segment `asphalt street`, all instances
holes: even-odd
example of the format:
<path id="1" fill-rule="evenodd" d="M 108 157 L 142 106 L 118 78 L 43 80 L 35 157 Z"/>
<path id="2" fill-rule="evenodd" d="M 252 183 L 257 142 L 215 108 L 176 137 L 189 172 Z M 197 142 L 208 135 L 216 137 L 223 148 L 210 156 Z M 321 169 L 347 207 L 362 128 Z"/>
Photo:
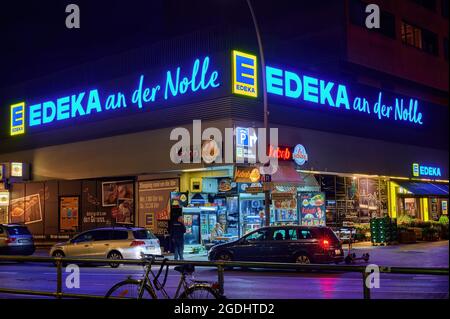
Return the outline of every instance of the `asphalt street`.
<path id="1" fill-rule="evenodd" d="M 255 299 L 260 298 L 303 298 L 308 299 L 325 298 L 344 299 L 362 298 L 363 286 L 361 274 L 336 272 L 332 273 L 317 272 L 301 273 L 291 271 L 257 270 L 234 269 L 225 272 L 225 295 L 229 298 Z M 430 267 L 448 267 L 448 257 L 449 245 L 448 241 L 381 247 L 359 247 L 354 250 L 358 255 L 364 252 L 369 252 L 371 259 L 369 263 L 385 266 Z M 371 297 L 377 299 L 448 299 L 449 293 L 449 278 L 445 276 L 413 275 L 381 274 L 380 288 L 371 289 Z M 56 272 L 54 267 L 48 264 L 28 263 L 2 263 L 0 267 L 0 287 L 7 288 L 28 289 L 46 291 L 56 291 Z M 104 266 L 80 266 L 80 288 L 69 289 L 63 284 L 63 291 L 72 293 L 104 295 L 111 286 L 129 276 L 141 279 L 144 269 L 140 266 L 124 266 L 114 269 Z M 215 269 L 197 267 L 195 275 L 195 279 L 217 281 L 217 274 Z M 173 295 L 179 278 L 178 272 L 170 270 L 167 288 L 169 295 Z M 23 298 L 23 296 L 0 294 L 0 298 Z M 204 259 L 204 256 L 186 256 L 190 259 Z M 36 255 L 45 255 L 47 251 L 38 251 Z M 64 278 L 68 275 L 64 273 Z"/>

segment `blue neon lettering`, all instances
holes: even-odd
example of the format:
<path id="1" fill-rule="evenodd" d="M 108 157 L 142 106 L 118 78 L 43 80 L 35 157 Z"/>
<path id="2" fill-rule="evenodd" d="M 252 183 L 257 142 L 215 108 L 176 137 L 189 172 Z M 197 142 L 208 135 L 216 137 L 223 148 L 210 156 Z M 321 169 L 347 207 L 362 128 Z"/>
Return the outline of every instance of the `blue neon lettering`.
<path id="1" fill-rule="evenodd" d="M 43 103 L 42 122 L 43 124 L 52 122 L 55 118 L 56 114 L 56 108 L 54 102 L 50 101 L 48 101 Z"/>
<path id="2" fill-rule="evenodd" d="M 423 117 L 422 113 L 418 111 L 418 101 L 413 99 L 410 99 L 409 103 L 409 107 L 407 108 L 404 107 L 403 98 L 400 99 L 396 98 L 395 101 L 395 119 L 397 120 L 408 121 L 412 123 L 424 124 L 423 123 L 422 119 Z"/>
<path id="3" fill-rule="evenodd" d="M 102 110 L 100 102 L 99 94 L 97 89 L 96 89 L 89 91 L 89 96 L 86 110 L 86 114 L 90 114 L 93 109 L 94 111 L 94 108 L 97 112 L 101 112 Z"/>
<path id="4" fill-rule="evenodd" d="M 316 103 L 318 103 L 318 95 L 319 91 L 317 86 L 318 84 L 318 79 L 313 77 L 305 76 L 303 77 L 304 95 L 304 100 Z"/>
<path id="5" fill-rule="evenodd" d="M 285 74 L 285 81 L 286 85 L 285 94 L 288 97 L 292 98 L 296 98 L 300 97 L 302 90 L 302 84 L 300 79 L 298 75 L 292 72 L 286 71 Z M 295 83 L 295 90 L 292 89 L 291 83 Z"/>
<path id="6" fill-rule="evenodd" d="M 350 109 L 350 107 L 347 93 L 346 86 L 342 85 L 338 85 L 337 95 L 336 102 L 336 107 L 341 107 L 339 106 L 344 105 L 346 109 Z"/>
<path id="7" fill-rule="evenodd" d="M 203 61 L 202 68 L 202 74 L 200 77 L 198 85 L 196 85 L 196 81 L 198 76 L 198 68 L 195 67 L 196 64 L 200 63 L 197 58 L 194 64 L 192 71 L 191 78 L 185 77 L 184 76 L 180 83 L 180 76 L 181 68 L 177 66 L 175 81 L 174 80 L 171 71 L 167 71 L 166 76 L 166 82 L 164 95 L 164 99 L 169 99 L 169 93 L 174 97 L 178 95 L 178 93 L 185 94 L 188 90 L 190 84 L 191 86 L 191 91 L 196 92 L 200 86 L 204 90 L 210 87 L 214 88 L 219 86 L 220 84 L 216 81 L 218 77 L 218 72 L 214 71 L 209 75 L 209 80 L 206 80 L 206 75 L 208 71 L 209 65 L 209 57 L 205 57 Z"/>
<path id="8" fill-rule="evenodd" d="M 69 101 L 70 103 L 70 97 L 68 96 L 66 97 L 64 97 L 57 99 L 57 120 L 59 120 L 68 119 L 70 116 L 69 112 L 70 106 Z"/>
<path id="9" fill-rule="evenodd" d="M 280 69 L 272 67 L 266 66 L 266 78 L 267 92 L 270 93 L 278 95 L 283 95 L 283 81 L 282 77 L 284 72 Z"/>
<path id="10" fill-rule="evenodd" d="M 334 84 L 333 82 L 326 82 L 320 79 L 320 104 L 327 104 L 331 106 L 335 106 L 334 102 L 331 96 L 331 89 L 333 88 Z"/>
<path id="11" fill-rule="evenodd" d="M 41 111 L 42 105 L 40 104 L 36 104 L 34 105 L 30 105 L 29 108 L 29 126 L 33 126 L 40 125 L 41 123 L 41 119 L 42 115 Z"/>
<path id="12" fill-rule="evenodd" d="M 80 94 L 71 96 L 71 117 L 77 117 L 77 112 L 79 116 L 82 116 L 86 114 L 81 104 L 81 102 L 85 94 L 85 92 L 81 92 Z"/>

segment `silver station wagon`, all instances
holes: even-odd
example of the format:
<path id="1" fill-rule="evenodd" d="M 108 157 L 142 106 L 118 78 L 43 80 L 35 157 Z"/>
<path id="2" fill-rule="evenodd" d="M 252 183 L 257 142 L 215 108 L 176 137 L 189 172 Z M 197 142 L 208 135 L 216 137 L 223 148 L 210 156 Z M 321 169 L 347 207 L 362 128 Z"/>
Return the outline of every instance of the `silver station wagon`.
<path id="1" fill-rule="evenodd" d="M 159 241 L 151 231 L 144 228 L 132 227 L 110 227 L 95 229 L 83 232 L 66 242 L 55 244 L 50 251 L 50 255 L 54 257 L 72 257 L 95 258 L 107 258 L 112 260 L 129 259 L 141 259 L 143 255 L 161 255 L 161 250 Z M 120 263 L 110 263 L 111 267 L 118 267 Z"/>

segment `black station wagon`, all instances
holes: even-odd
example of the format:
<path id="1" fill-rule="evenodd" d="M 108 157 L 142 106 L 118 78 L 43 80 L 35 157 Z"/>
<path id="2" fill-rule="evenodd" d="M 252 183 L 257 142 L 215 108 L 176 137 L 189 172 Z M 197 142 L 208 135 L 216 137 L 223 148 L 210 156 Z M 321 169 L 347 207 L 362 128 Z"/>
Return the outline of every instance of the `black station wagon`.
<path id="1" fill-rule="evenodd" d="M 312 263 L 338 263 L 343 261 L 344 257 L 341 242 L 333 231 L 329 227 L 313 226 L 273 226 L 269 227 L 264 227 L 247 234 L 238 240 L 231 242 L 217 245 L 211 248 L 208 254 L 209 261 L 246 261 L 269 262 L 281 262 L 307 264 Z"/>

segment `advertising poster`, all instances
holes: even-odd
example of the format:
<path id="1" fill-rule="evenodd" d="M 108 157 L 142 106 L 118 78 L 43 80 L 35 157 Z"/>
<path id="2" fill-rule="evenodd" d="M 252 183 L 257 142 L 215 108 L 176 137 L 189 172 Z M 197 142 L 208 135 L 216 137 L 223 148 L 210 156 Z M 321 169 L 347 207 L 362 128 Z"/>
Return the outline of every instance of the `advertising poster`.
<path id="1" fill-rule="evenodd" d="M 325 209 L 325 194 L 321 192 L 311 192 L 303 193 L 303 192 L 298 194 L 300 215 L 301 221 L 301 225 L 311 226 L 320 225 L 325 225 L 326 210 Z"/>
<path id="2" fill-rule="evenodd" d="M 22 223 L 29 224 L 38 222 L 42 221 L 42 212 L 40 198 L 40 194 L 35 194 L 24 197 L 15 199 L 10 201 L 10 223 Z"/>
<path id="3" fill-rule="evenodd" d="M 139 196 L 138 203 L 138 226 L 149 228 L 156 233 L 158 228 L 158 221 L 168 221 L 170 218 L 170 200 L 171 192 L 176 192 L 179 188 L 179 184 L 178 179 L 167 179 L 161 180 L 143 181 L 138 184 L 139 188 L 138 192 Z M 162 223 L 160 223 L 161 227 Z"/>
<path id="4" fill-rule="evenodd" d="M 121 181 L 117 182 L 102 182 L 102 207 L 114 206 L 118 206 L 118 201 L 121 199 L 126 199 L 133 200 L 134 192 L 133 181 Z"/>
<path id="5" fill-rule="evenodd" d="M 65 231 L 76 231 L 79 225 L 79 202 L 80 200 L 78 196 L 67 196 L 63 197 L 60 197 L 60 231 L 64 232 Z"/>
<path id="6" fill-rule="evenodd" d="M 170 205 L 173 207 L 186 207 L 188 204 L 188 193 L 186 192 L 171 192 L 170 195 Z"/>
<path id="7" fill-rule="evenodd" d="M 134 181 L 115 181 L 113 182 L 102 182 L 102 207 L 111 207 L 111 215 L 113 222 L 123 224 L 134 224 Z"/>

